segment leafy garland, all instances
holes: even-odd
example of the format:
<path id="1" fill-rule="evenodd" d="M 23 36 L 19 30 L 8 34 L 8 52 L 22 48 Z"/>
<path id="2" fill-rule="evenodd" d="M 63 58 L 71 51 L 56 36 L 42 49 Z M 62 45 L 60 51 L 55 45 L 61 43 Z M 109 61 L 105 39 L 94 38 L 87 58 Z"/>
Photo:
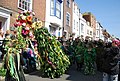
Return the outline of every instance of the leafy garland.
<path id="1" fill-rule="evenodd" d="M 70 63 L 68 57 L 64 54 L 63 53 L 61 48 L 60 47 L 61 44 L 55 39 L 55 37 L 50 34 L 47 29 L 43 27 L 43 28 L 36 29 L 34 35 L 35 33 L 35 39 L 37 40 L 38 44 L 38 50 L 40 53 L 41 58 L 42 56 L 42 62 L 41 69 L 45 75 L 46 75 L 51 78 L 59 77 L 63 74 L 64 74 L 67 69 L 68 68 Z"/>
<path id="2" fill-rule="evenodd" d="M 89 74 L 95 74 L 95 67 L 94 63 L 96 58 L 95 59 L 96 55 L 95 48 L 90 48 L 92 49 L 86 48 L 84 54 L 84 74 L 88 75 Z M 89 50 L 90 50 L 90 51 L 89 52 Z"/>
<path id="3" fill-rule="evenodd" d="M 80 41 L 79 42 L 75 49 L 75 55 L 76 53 L 75 58 L 75 59 L 78 63 L 82 63 L 84 58 L 83 55 L 84 57 L 85 46 L 84 48 L 84 43 Z"/>

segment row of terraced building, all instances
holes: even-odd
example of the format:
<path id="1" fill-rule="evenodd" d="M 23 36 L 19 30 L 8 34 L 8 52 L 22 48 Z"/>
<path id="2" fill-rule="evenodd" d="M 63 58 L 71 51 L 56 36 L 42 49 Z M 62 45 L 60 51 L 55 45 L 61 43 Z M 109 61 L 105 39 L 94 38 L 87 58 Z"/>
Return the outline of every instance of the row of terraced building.
<path id="1" fill-rule="evenodd" d="M 11 29 L 14 25 L 15 20 L 16 22 L 16 17 L 18 13 L 22 11 L 27 10 L 35 12 L 35 16 L 34 21 L 39 20 L 43 22 L 43 26 L 47 27 L 49 32 L 53 35 L 57 36 L 55 37 L 60 37 L 65 36 L 67 40 L 70 36 L 73 36 L 74 38 L 78 37 L 87 38 L 94 40 L 98 40 L 100 39 L 105 40 L 109 38 L 110 36 L 110 35 L 104 28 L 99 21 L 97 21 L 96 17 L 90 12 L 81 13 L 80 9 L 77 3 L 73 0 L 0 0 L 0 30 L 4 31 Z"/>

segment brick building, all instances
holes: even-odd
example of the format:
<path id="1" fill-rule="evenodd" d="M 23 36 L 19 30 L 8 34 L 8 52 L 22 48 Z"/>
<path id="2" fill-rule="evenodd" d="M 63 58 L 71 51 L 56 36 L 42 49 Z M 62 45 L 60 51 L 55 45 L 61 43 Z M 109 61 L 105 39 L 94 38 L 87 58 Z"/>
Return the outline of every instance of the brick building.
<path id="1" fill-rule="evenodd" d="M 72 35 L 72 24 L 73 20 L 72 22 L 73 14 L 73 1 L 75 0 L 64 0 L 63 3 L 64 3 L 63 8 L 63 16 L 64 14 L 63 19 L 63 35 L 67 36 L 66 37 L 67 39 L 70 35 L 71 33 Z"/>
<path id="2" fill-rule="evenodd" d="M 15 24 L 16 18 L 18 13 L 25 10 L 29 10 L 35 12 L 35 20 L 40 20 L 44 22 L 45 20 L 45 15 L 46 11 L 45 10 L 46 6 L 45 2 L 46 4 L 46 0 L 0 0 L 0 25 L 1 31 L 2 29 L 5 33 L 5 31 L 10 29 L 10 27 L 13 27 L 14 22 Z"/>

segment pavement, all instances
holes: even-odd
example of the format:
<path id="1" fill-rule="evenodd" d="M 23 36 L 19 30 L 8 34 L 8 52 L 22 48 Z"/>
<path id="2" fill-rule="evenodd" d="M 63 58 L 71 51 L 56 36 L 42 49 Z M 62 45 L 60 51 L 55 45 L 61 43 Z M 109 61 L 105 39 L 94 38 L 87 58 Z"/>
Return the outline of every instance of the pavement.
<path id="1" fill-rule="evenodd" d="M 41 73 L 42 72 L 36 71 L 29 74 L 25 74 L 26 80 L 27 81 L 102 81 L 102 73 L 101 73 L 97 71 L 95 75 L 84 75 L 82 71 L 77 71 L 75 65 L 72 65 L 74 66 L 70 66 L 72 67 L 64 74 L 59 78 L 49 79 L 51 78 L 43 77 Z M 3 77 L 0 81 L 5 81 Z"/>

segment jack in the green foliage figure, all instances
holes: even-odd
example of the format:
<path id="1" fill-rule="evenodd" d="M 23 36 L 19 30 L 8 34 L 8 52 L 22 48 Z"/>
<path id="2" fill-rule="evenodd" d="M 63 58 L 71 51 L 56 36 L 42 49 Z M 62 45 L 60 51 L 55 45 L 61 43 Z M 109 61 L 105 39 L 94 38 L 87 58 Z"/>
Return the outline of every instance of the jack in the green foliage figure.
<path id="1" fill-rule="evenodd" d="M 95 74 L 95 56 L 96 58 L 95 48 L 93 48 L 92 43 L 88 43 L 90 44 L 87 44 L 87 48 L 85 49 L 84 56 L 84 74 Z"/>

